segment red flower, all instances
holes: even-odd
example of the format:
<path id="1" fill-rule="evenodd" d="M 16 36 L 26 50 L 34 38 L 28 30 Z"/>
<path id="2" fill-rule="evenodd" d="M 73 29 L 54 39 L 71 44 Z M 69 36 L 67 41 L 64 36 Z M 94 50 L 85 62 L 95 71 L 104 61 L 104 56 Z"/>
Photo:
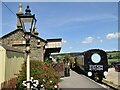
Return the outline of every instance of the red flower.
<path id="1" fill-rule="evenodd" d="M 49 79 L 50 79 L 50 76 L 46 77 Z"/>
<path id="2" fill-rule="evenodd" d="M 41 77 L 44 75 L 40 74 L 40 78 Z"/>
<path id="3" fill-rule="evenodd" d="M 57 84 L 57 88 L 59 88 L 59 84 L 57 82 L 56 86 Z"/>
<path id="4" fill-rule="evenodd" d="M 46 88 L 46 85 L 44 85 L 44 88 Z"/>
<path id="5" fill-rule="evenodd" d="M 40 66 L 37 67 L 40 68 Z"/>

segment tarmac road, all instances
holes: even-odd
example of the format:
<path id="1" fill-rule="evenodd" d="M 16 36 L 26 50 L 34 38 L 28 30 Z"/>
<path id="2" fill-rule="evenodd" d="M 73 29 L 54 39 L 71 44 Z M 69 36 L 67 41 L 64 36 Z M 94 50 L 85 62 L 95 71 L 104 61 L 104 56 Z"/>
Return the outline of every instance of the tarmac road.
<path id="1" fill-rule="evenodd" d="M 68 89 L 73 88 L 80 88 L 78 89 L 83 88 L 90 89 L 90 88 L 95 90 L 99 90 L 97 89 L 102 90 L 108 90 L 106 88 L 101 85 L 100 85 L 94 81 L 85 76 L 81 74 L 79 74 L 71 70 L 70 71 L 70 77 L 66 77 L 62 79 L 64 80 L 59 83 L 60 87 L 61 88 L 65 88 L 63 90 L 66 88 L 70 88 Z"/>

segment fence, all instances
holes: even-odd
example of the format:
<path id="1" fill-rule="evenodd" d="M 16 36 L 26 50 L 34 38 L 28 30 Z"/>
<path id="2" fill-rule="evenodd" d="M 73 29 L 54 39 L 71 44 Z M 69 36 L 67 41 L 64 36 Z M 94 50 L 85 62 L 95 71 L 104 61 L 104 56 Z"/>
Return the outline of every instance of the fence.
<path id="1" fill-rule="evenodd" d="M 23 52 L 20 50 L 7 46 L 0 46 L 0 58 L 1 56 L 0 63 L 0 74 L 1 72 L 0 79 L 0 89 L 5 88 L 15 88 L 16 80 L 16 74 L 18 74 L 20 69 L 21 69 L 21 66 L 24 62 L 24 52 Z"/>

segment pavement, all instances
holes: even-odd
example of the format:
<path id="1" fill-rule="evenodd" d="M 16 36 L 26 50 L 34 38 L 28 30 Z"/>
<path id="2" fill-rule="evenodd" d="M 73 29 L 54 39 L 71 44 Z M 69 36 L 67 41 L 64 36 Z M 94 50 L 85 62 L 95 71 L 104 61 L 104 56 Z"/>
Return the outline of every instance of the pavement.
<path id="1" fill-rule="evenodd" d="M 107 74 L 106 79 L 102 80 L 104 81 L 110 85 L 114 87 L 118 88 L 118 85 L 120 89 L 120 72 L 115 71 L 115 68 L 109 68 L 108 71 L 108 76 Z"/>
<path id="2" fill-rule="evenodd" d="M 104 87 L 100 85 L 94 81 L 85 76 L 81 74 L 79 74 L 71 70 L 70 71 L 70 77 L 65 77 L 60 79 L 62 80 L 59 84 L 60 88 L 95 88 L 99 89 L 100 88 L 101 89 L 102 87 L 102 90 L 104 90 Z"/>

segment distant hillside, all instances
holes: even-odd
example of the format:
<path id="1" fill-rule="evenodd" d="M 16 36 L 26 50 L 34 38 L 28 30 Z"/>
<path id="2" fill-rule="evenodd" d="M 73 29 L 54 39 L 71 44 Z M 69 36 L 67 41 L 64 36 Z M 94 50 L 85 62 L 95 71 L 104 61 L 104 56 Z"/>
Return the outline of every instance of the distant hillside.
<path id="1" fill-rule="evenodd" d="M 109 51 L 108 53 L 107 51 L 108 59 L 120 59 L 120 51 Z"/>
<path id="2" fill-rule="evenodd" d="M 120 51 L 105 51 L 108 53 L 120 53 Z"/>
<path id="3" fill-rule="evenodd" d="M 107 57 L 110 65 L 113 61 L 114 62 L 120 61 L 120 51 L 107 51 L 106 54 L 107 52 Z M 71 58 L 72 57 L 76 57 L 82 54 L 82 52 L 70 52 L 72 53 L 67 53 L 57 54 L 51 55 L 56 58 L 62 59 L 67 56 L 67 57 Z"/>
<path id="4" fill-rule="evenodd" d="M 73 52 L 69 53 L 65 53 L 59 54 L 55 54 L 52 56 L 57 55 L 61 55 L 62 56 L 69 55 L 75 57 L 73 56 L 78 56 L 82 54 L 82 52 Z M 112 56 L 117 55 L 118 56 L 119 55 L 120 57 L 120 51 L 107 51 L 106 53 L 109 55 L 114 55 Z"/>
<path id="5" fill-rule="evenodd" d="M 67 55 L 73 57 L 81 55 L 81 52 L 73 52 L 69 53 L 63 53 L 51 55 L 54 56 L 66 56 Z"/>

